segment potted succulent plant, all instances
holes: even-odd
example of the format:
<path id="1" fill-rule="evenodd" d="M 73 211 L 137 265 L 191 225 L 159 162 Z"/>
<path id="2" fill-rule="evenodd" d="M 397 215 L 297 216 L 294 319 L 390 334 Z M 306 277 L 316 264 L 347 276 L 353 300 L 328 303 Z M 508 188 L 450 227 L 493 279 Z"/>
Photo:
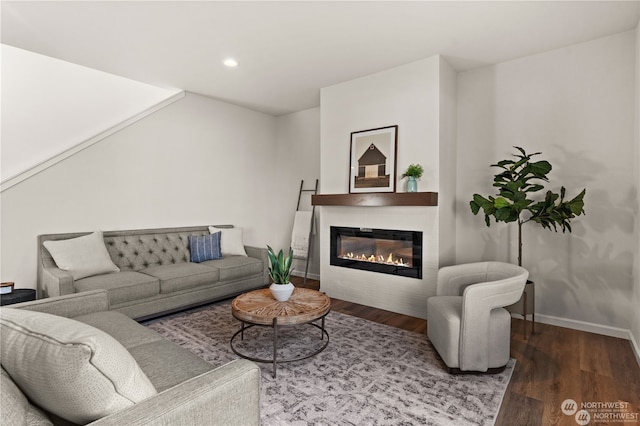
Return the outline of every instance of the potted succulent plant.
<path id="1" fill-rule="evenodd" d="M 410 164 L 406 171 L 402 174 L 402 178 L 408 177 L 407 186 L 407 192 L 417 192 L 417 182 L 416 180 L 421 178 L 424 172 L 423 167 L 419 164 Z"/>
<path id="2" fill-rule="evenodd" d="M 276 255 L 273 249 L 267 244 L 269 263 L 269 275 L 273 281 L 273 282 L 269 288 L 275 299 L 279 301 L 287 301 L 293 292 L 294 288 L 293 284 L 290 281 L 292 261 L 293 261 L 293 250 L 289 247 L 289 253 L 286 258 L 282 249 Z"/>

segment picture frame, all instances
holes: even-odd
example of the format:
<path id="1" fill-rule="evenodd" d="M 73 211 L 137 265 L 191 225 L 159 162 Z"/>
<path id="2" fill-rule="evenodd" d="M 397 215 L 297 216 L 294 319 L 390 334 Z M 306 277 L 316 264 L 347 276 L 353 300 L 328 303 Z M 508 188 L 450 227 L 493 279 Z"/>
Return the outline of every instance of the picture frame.
<path id="1" fill-rule="evenodd" d="M 349 185 L 349 193 L 392 192 L 396 192 L 396 170 L 398 125 L 389 126 L 353 132 L 351 134 Z"/>

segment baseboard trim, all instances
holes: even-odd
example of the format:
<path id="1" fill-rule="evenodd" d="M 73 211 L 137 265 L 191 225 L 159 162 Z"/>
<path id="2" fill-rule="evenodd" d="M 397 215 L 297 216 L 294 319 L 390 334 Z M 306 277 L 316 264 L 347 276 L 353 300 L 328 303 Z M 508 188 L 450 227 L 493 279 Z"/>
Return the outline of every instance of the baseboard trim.
<path id="1" fill-rule="evenodd" d="M 93 145 L 111 135 L 125 128 L 155 112 L 184 97 L 186 92 L 181 91 L 155 104 L 141 112 L 84 141 L 24 171 L 6 179 L 0 182 L 0 193 L 35 175 Z"/>
<path id="2" fill-rule="evenodd" d="M 539 314 L 535 314 L 535 318 L 536 322 L 573 329 L 598 334 L 630 340 L 632 336 L 630 330 L 587 322 L 552 316 Z"/>
<path id="3" fill-rule="evenodd" d="M 630 332 L 629 331 L 630 338 L 630 342 L 638 364 L 640 367 L 640 346 L 636 340 L 634 334 Z"/>

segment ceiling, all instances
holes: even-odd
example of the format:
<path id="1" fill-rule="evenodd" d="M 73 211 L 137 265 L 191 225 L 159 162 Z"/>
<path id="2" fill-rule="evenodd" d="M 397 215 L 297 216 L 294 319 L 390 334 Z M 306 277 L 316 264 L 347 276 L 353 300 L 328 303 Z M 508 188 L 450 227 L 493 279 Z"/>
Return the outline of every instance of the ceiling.
<path id="1" fill-rule="evenodd" d="M 129 1 L 97 2 L 91 1 L 45 2 L 1 1 L 1 39 L 3 43 L 132 79 L 167 88 L 179 88 L 275 115 L 298 111 L 319 105 L 321 88 L 438 54 L 460 71 L 517 58 L 633 29 L 640 19 L 640 1 L 536 1 L 526 2 L 504 1 L 409 1 L 370 2 L 366 1 L 231 2 L 211 1 Z M 223 66 L 222 60 L 230 56 L 236 58 L 240 65 L 233 69 Z"/>

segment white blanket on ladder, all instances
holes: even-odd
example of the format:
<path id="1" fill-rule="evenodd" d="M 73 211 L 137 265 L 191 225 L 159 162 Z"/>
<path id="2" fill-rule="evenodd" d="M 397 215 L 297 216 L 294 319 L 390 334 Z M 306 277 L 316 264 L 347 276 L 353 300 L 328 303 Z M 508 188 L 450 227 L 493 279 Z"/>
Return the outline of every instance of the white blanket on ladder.
<path id="1" fill-rule="evenodd" d="M 311 221 L 312 217 L 312 211 L 296 211 L 295 214 L 291 240 L 291 247 L 294 253 L 294 257 L 303 258 L 307 258 L 308 256 L 309 237 L 312 225 Z"/>

